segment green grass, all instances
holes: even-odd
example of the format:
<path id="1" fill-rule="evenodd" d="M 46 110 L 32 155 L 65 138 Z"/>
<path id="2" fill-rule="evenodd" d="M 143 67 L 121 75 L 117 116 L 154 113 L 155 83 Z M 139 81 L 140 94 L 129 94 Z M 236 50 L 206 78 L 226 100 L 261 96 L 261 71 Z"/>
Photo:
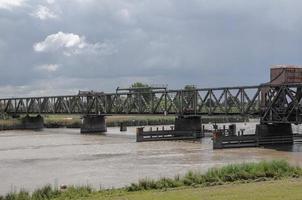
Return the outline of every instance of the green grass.
<path id="1" fill-rule="evenodd" d="M 297 179 L 286 179 L 262 182 L 256 182 L 244 184 L 228 184 L 210 187 L 183 187 L 175 189 L 142 191 L 134 192 L 127 192 L 119 190 L 111 190 L 98 192 L 89 190 L 84 187 L 81 188 L 77 187 L 72 187 L 63 192 L 55 193 L 51 196 L 44 196 L 44 199 L 65 200 L 77 199 L 86 200 L 153 200 L 157 199 L 164 200 L 237 200 L 290 200 L 298 200 L 302 198 L 302 178 Z M 10 200 L 30 200 L 32 199 L 39 200 L 39 198 L 33 197 L 28 193 L 23 191 L 16 195 L 12 195 L 9 197 L 4 197 L 0 200 L 12 199 Z"/>
<path id="2" fill-rule="evenodd" d="M 108 127 L 115 127 L 120 126 L 121 123 L 126 123 L 128 127 L 129 126 L 135 126 L 156 125 L 162 125 L 173 124 L 174 122 L 174 117 L 172 116 L 107 116 L 106 119 L 106 123 Z M 53 127 L 61 127 L 76 128 L 80 128 L 81 124 L 81 119 L 79 115 L 48 115 L 44 117 L 44 120 L 45 126 L 50 128 Z"/>
<path id="3" fill-rule="evenodd" d="M 21 120 L 17 119 L 0 119 L 0 130 L 4 130 L 17 129 L 21 127 L 22 127 L 22 123 Z"/>
<path id="4" fill-rule="evenodd" d="M 204 173 L 190 171 L 184 177 L 177 176 L 173 179 L 169 178 L 163 178 L 158 180 L 148 179 L 144 179 L 120 189 L 112 189 L 95 191 L 88 186 L 82 187 L 69 187 L 64 191 L 59 190 L 50 186 L 46 186 L 36 190 L 31 194 L 25 191 L 22 191 L 8 194 L 4 197 L 0 197 L 0 200 L 43 200 L 56 199 L 60 200 L 67 199 L 85 199 L 89 200 L 100 199 L 187 199 L 198 199 L 207 196 L 205 199 L 222 199 L 227 195 L 231 198 L 238 199 L 245 197 L 244 195 L 251 195 L 242 191 L 247 190 L 252 190 L 249 188 L 260 189 L 264 190 L 262 186 L 258 188 L 259 182 L 277 180 L 277 182 L 270 182 L 267 184 L 293 184 L 300 185 L 296 187 L 297 192 L 291 194 L 294 200 L 297 194 L 302 195 L 302 190 L 298 187 L 302 187 L 302 182 L 300 177 L 302 177 L 302 168 L 289 165 L 286 161 L 278 160 L 276 161 L 264 161 L 257 163 L 248 163 L 228 165 L 220 168 L 213 168 Z M 266 195 L 274 197 L 275 193 L 266 193 Z M 232 190 L 227 190 L 224 188 L 229 188 Z M 250 183 L 248 184 L 241 184 L 243 183 Z"/>
<path id="5" fill-rule="evenodd" d="M 122 123 L 126 123 L 127 126 L 134 126 L 157 125 L 168 125 L 174 123 L 174 116 L 142 116 L 140 115 L 128 116 L 107 116 L 106 123 L 108 127 L 118 127 Z M 80 115 L 44 115 L 44 126 L 47 128 L 59 128 L 63 127 L 72 128 L 80 128 L 82 121 Z M 0 130 L 15 129 L 21 128 L 22 123 L 20 119 L 13 119 L 9 118 L 5 120 L 0 120 Z"/>
<path id="6" fill-rule="evenodd" d="M 30 194 L 29 192 L 22 190 L 19 192 L 13 192 L 8 194 L 4 196 L 0 196 L 0 200 L 47 200 L 59 198 L 62 199 L 78 199 L 83 197 L 87 197 L 92 194 L 94 192 L 92 188 L 88 186 L 70 186 L 68 189 L 64 190 L 60 190 L 49 185 L 48 185 L 36 190 Z"/>
<path id="7" fill-rule="evenodd" d="M 196 188 L 188 187 L 175 189 L 163 190 L 159 190 L 143 191 L 128 193 L 113 194 L 109 194 L 105 195 L 101 193 L 96 193 L 86 198 L 81 199 L 94 200 L 103 200 L 107 199 L 114 200 L 181 200 L 285 200 L 298 200 L 302 199 L 302 179 L 283 179 L 283 180 L 260 182 L 249 183 L 245 184 L 231 184 L 209 187 L 202 187 Z M 63 198 L 58 198 L 58 200 L 63 200 Z"/>
<path id="8" fill-rule="evenodd" d="M 107 116 L 106 123 L 108 127 L 118 127 L 121 123 L 125 123 L 128 126 L 136 126 L 157 125 L 167 125 L 174 124 L 175 116 L 171 116 L 151 115 L 150 116 L 144 115 L 129 115 L 131 116 L 123 115 L 117 116 Z M 47 128 L 59 128 L 63 127 L 72 128 L 80 128 L 82 121 L 80 115 L 44 115 L 44 126 Z M 22 123 L 20 119 L 8 118 L 4 120 L 0 120 L 0 130 L 22 129 Z M 222 123 L 233 122 L 242 122 L 247 120 L 239 117 L 208 117 L 206 118 L 202 118 L 202 122 L 206 124 L 210 122 Z"/>
<path id="9" fill-rule="evenodd" d="M 151 116 L 137 115 L 133 115 L 131 116 L 108 116 L 106 122 L 108 127 L 113 127 L 118 126 L 122 123 L 126 123 L 127 126 L 137 126 L 156 125 L 165 125 L 174 124 L 175 118 L 175 116 L 156 116 L 149 115 Z"/>
<path id="10" fill-rule="evenodd" d="M 81 126 L 81 117 L 78 115 L 45 115 L 44 118 L 44 123 L 45 127 L 50 128 L 58 128 L 62 127 L 75 128 L 80 128 Z"/>
<path id="11" fill-rule="evenodd" d="M 2 126 L 10 126 L 18 124 L 21 124 L 21 121 L 17 119 L 10 119 L 8 120 L 0 120 L 1 127 Z"/>
<path id="12" fill-rule="evenodd" d="M 290 166 L 286 161 L 280 160 L 274 161 L 262 161 L 258 163 L 254 163 L 232 164 L 225 166 L 221 168 L 213 168 L 209 170 L 205 173 L 201 173 L 197 171 L 189 171 L 185 176 L 181 177 L 177 176 L 173 179 L 169 178 L 163 178 L 158 180 L 146 179 L 141 180 L 137 183 L 134 183 L 125 188 L 129 191 L 134 191 L 155 189 L 159 189 L 172 188 L 184 186 L 206 186 L 221 185 L 225 183 L 236 182 L 247 182 L 267 180 L 274 179 L 279 179 L 289 177 L 298 177 L 302 176 L 302 169 L 299 167 Z"/>

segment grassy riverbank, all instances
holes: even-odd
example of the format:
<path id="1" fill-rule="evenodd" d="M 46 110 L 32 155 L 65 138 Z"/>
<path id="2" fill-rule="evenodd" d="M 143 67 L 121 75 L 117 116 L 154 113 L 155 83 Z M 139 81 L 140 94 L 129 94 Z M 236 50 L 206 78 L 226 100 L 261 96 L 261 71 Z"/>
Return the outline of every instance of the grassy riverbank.
<path id="1" fill-rule="evenodd" d="M 135 126 L 156 125 L 166 125 L 173 124 L 174 122 L 174 117 L 172 116 L 107 116 L 106 119 L 106 123 L 108 127 L 115 127 L 120 126 L 121 123 L 125 123 L 128 126 Z M 44 117 L 45 126 L 50 128 L 55 127 L 79 128 L 80 128 L 81 124 L 81 120 L 80 116 L 76 115 L 75 116 L 69 115 L 71 116 L 65 115 L 49 115 Z"/>
<path id="2" fill-rule="evenodd" d="M 302 196 L 302 170 L 300 167 L 290 166 L 286 161 L 273 161 L 267 162 L 263 161 L 259 163 L 233 164 L 220 168 L 210 169 L 207 173 L 189 172 L 184 176 L 172 178 L 163 178 L 159 180 L 155 180 L 145 179 L 126 187 L 119 189 L 112 189 L 106 190 L 102 189 L 97 191 L 89 187 L 70 187 L 65 190 L 61 190 L 55 189 L 49 186 L 37 190 L 30 194 L 24 191 L 17 193 L 12 193 L 0 198 L 0 200 L 37 200 L 56 199 L 60 200 L 67 199 L 85 199 L 89 200 L 104 199 L 168 199 L 187 199 L 187 200 L 204 198 L 205 199 L 285 199 L 297 199 Z"/>
<path id="3" fill-rule="evenodd" d="M 5 130 L 20 129 L 22 128 L 22 123 L 20 119 L 0 119 L 0 130 Z"/>
<path id="4" fill-rule="evenodd" d="M 107 199 L 116 200 L 153 200 L 157 199 L 164 200 L 202 200 L 200 199 L 209 200 L 285 200 L 294 200 L 301 199 L 302 195 L 302 179 L 285 179 L 287 180 L 269 181 L 268 182 L 241 184 L 230 184 L 219 186 L 208 187 L 200 188 L 189 188 L 191 187 L 162 191 L 146 191 L 130 193 L 109 195 L 105 196 L 101 194 L 93 194 L 81 199 L 94 200 L 103 200 Z M 56 199 L 66 199 L 61 197 L 60 197 Z"/>
<path id="5" fill-rule="evenodd" d="M 121 116 L 107 116 L 106 123 L 108 127 L 115 127 L 120 126 L 121 123 L 125 123 L 128 126 L 136 126 L 157 125 L 167 125 L 174 124 L 175 116 L 163 116 L 157 115 L 151 116 L 137 115 L 125 116 L 119 115 Z M 81 115 L 44 115 L 44 126 L 47 128 L 59 128 L 63 127 L 72 128 L 81 128 Z M 4 120 L 0 120 L 0 130 L 4 130 L 17 129 L 22 128 L 21 118 L 17 119 L 8 118 Z M 245 121 L 245 119 L 240 117 L 224 117 L 226 118 L 218 117 L 205 117 L 207 118 L 202 118 L 202 122 L 206 124 L 210 122 L 214 123 L 241 122 Z"/>
<path id="6" fill-rule="evenodd" d="M 128 126 L 135 126 L 158 125 L 166 125 L 173 124 L 175 120 L 173 116 L 107 116 L 106 123 L 108 127 L 115 127 L 120 126 L 121 123 L 125 123 Z M 64 127 L 71 128 L 80 128 L 81 126 L 82 120 L 80 115 L 44 115 L 44 126 L 47 128 L 60 128 Z M 20 118 L 17 119 L 9 118 L 4 120 L 0 120 L 0 130 L 22 129 L 22 123 Z"/>

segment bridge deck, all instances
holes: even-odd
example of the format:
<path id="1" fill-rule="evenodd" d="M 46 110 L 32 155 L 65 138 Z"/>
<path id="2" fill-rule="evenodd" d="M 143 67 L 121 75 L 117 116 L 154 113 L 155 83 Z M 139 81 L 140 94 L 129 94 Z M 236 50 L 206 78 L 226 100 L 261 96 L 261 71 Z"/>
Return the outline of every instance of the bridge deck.
<path id="1" fill-rule="evenodd" d="M 11 114 L 102 114 L 119 115 L 140 114 L 187 115 L 240 115 L 247 116 L 251 115 L 260 117 L 263 122 L 284 122 L 301 123 L 302 106 L 300 105 L 302 84 L 292 84 L 290 85 L 267 85 L 236 87 L 212 88 L 205 88 L 190 90 L 176 90 L 137 92 L 109 93 L 102 93 L 82 95 L 51 96 L 39 97 L 10 98 L 0 99 L 0 112 Z"/>

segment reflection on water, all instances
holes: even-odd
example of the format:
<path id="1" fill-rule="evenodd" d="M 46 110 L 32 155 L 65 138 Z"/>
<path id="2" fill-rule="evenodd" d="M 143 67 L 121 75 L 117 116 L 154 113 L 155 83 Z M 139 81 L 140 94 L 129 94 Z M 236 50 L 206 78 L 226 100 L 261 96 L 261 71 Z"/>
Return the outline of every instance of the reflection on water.
<path id="1" fill-rule="evenodd" d="M 286 159 L 292 163 L 302 165 L 302 144 L 297 144 L 289 147 L 283 146 L 276 148 L 252 148 L 236 149 L 212 150 L 212 142 L 210 138 L 203 139 L 202 142 L 182 141 L 169 141 L 138 143 L 135 142 L 135 128 L 128 128 L 127 132 L 119 132 L 119 128 L 108 128 L 108 133 L 105 135 L 81 135 L 78 129 L 46 129 L 40 132 L 28 131 L 10 131 L 0 132 L 0 193 L 5 193 L 15 189 L 25 188 L 30 190 L 48 183 L 53 184 L 74 184 L 79 185 L 90 184 L 96 187 L 120 187 L 135 181 L 141 178 L 148 177 L 156 178 L 166 176 L 172 177 L 177 174 L 183 174 L 189 170 L 202 170 L 204 171 L 210 167 L 223 165 L 229 163 L 235 163 L 251 161 L 257 161 L 265 159 Z M 250 123 L 246 124 L 242 123 L 237 125 L 238 128 L 242 127 L 252 132 L 256 123 Z"/>

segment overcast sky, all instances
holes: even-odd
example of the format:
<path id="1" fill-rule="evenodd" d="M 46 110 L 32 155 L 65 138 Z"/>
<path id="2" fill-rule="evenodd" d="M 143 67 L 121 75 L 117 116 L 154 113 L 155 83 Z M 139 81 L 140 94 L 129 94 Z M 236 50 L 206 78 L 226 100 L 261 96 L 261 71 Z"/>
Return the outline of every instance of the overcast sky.
<path id="1" fill-rule="evenodd" d="M 118 86 L 127 86 L 137 81 L 153 84 L 168 84 L 171 89 L 181 88 L 188 83 L 201 87 L 222 86 L 253 85 L 268 81 L 269 77 L 269 66 L 276 64 L 302 64 L 302 21 L 302 0 L 162 0 L 0 0 L 0 97 L 60 94 L 72 94 L 80 90 L 112 91 Z"/>

